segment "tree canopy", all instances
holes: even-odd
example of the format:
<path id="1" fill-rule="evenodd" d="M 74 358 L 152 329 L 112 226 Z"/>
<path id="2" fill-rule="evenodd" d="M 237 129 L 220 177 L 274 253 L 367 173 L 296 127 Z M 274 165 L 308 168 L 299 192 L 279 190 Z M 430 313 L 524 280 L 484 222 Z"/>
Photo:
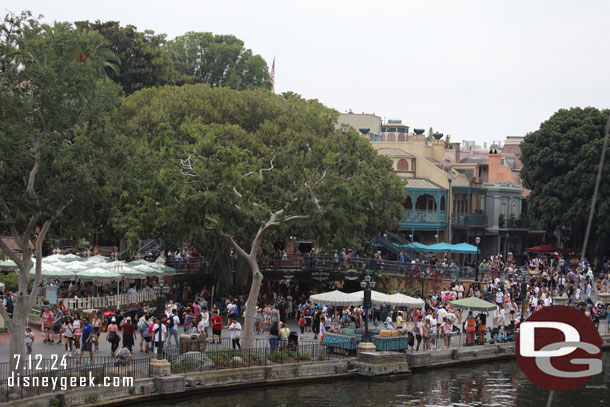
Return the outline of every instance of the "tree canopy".
<path id="1" fill-rule="evenodd" d="M 589 107 L 581 108 L 561 109 L 542 124 L 539 129 L 527 135 L 521 147 L 524 166 L 521 173 L 524 186 L 533 191 L 528 198 L 528 212 L 548 228 L 562 225 L 571 227 L 574 234 L 581 238 L 585 229 L 590 208 L 603 140 L 605 127 L 609 112 Z M 602 178 L 593 232 L 597 234 L 599 239 L 610 236 L 610 179 L 607 175 Z M 607 159 L 603 171 L 610 171 L 610 163 Z"/>
<path id="2" fill-rule="evenodd" d="M 10 331 L 10 352 L 14 355 L 25 354 L 23 335 L 28 314 L 35 302 L 42 279 L 42 246 L 51 225 L 65 210 L 69 211 L 68 222 L 80 226 L 87 218 L 88 202 L 97 189 L 97 184 L 91 175 L 93 156 L 98 141 L 90 136 L 99 118 L 116 107 L 120 91 L 119 87 L 106 76 L 105 69 L 114 70 L 118 61 L 109 49 L 106 41 L 98 33 L 77 31 L 70 23 L 40 24 L 28 11 L 19 15 L 11 14 L 6 16 L 0 28 L 0 53 L 2 60 L 0 75 L 0 233 L 11 235 L 20 249 L 20 253 L 0 240 L 0 248 L 17 264 L 19 271 L 14 311 L 12 317 L 8 316 L 4 305 L 0 305 L 0 311 Z M 29 284 L 34 252 L 36 256 L 36 271 L 34 284 Z M 37 226 L 39 231 L 34 249 L 29 245 Z M 11 360 L 12 369 L 17 370 L 16 360 Z"/>
<path id="3" fill-rule="evenodd" d="M 250 89 L 260 87 L 270 89 L 268 66 L 264 59 L 259 55 L 253 55 L 252 50 L 244 48 L 244 42 L 232 35 L 217 35 L 207 32 L 189 32 L 167 43 L 167 47 L 171 54 L 176 69 L 182 76 L 181 81 L 188 83 L 204 83 L 213 86 L 223 86 L 239 90 Z"/>
<path id="4" fill-rule="evenodd" d="M 153 30 L 137 31 L 137 27 L 130 25 L 121 28 L 119 21 L 112 21 L 102 22 L 98 19 L 96 22 L 80 21 L 75 23 L 80 30 L 97 32 L 109 41 L 111 51 L 118 56 L 120 61 L 119 66 L 120 70 L 112 70 L 107 73 L 111 78 L 121 85 L 127 95 L 141 89 L 175 83 L 178 78 L 169 51 L 165 48 L 166 34 L 155 34 Z"/>
<path id="5" fill-rule="evenodd" d="M 130 188 L 111 182 L 120 201 L 115 208 L 115 225 L 133 238 L 142 238 L 173 226 L 176 241 L 192 241 L 210 226 L 205 217 L 214 219 L 246 246 L 262 218 L 283 208 L 285 214 L 309 214 L 310 221 L 299 227 L 305 235 L 315 236 L 321 245 L 336 246 L 355 245 L 359 240 L 370 238 L 379 230 L 392 227 L 399 216 L 404 190 L 402 183 L 395 175 L 388 160 L 377 155 L 368 142 L 351 130 L 335 128 L 336 112 L 313 100 L 305 100 L 294 94 L 274 95 L 265 90 L 237 91 L 200 85 L 145 90 L 132 95 L 124 101 L 117 118 L 120 154 L 143 158 L 121 161 L 126 168 L 122 173 L 138 175 L 123 181 L 131 184 Z"/>

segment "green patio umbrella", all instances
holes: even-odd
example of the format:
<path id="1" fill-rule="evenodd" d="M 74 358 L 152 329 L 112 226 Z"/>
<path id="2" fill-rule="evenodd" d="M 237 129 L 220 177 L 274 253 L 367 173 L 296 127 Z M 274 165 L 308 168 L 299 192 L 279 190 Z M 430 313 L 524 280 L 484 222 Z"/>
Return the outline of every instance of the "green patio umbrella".
<path id="1" fill-rule="evenodd" d="M 84 280 L 119 280 L 123 277 L 119 273 L 113 270 L 98 267 L 94 267 L 86 270 L 77 272 L 76 275 L 80 278 Z"/>
<path id="2" fill-rule="evenodd" d="M 474 297 L 469 297 L 458 300 L 450 301 L 450 305 L 458 309 L 468 310 L 475 311 L 492 311 L 497 309 L 497 306 L 494 304 L 478 298 Z"/>
<path id="3" fill-rule="evenodd" d="M 51 279 L 70 280 L 76 277 L 75 273 L 69 270 L 65 270 L 64 268 L 58 267 L 56 265 L 44 264 L 43 262 L 42 269 L 42 277 L 46 279 Z M 34 278 L 36 275 L 36 268 L 35 266 L 30 269 L 29 275 Z"/>

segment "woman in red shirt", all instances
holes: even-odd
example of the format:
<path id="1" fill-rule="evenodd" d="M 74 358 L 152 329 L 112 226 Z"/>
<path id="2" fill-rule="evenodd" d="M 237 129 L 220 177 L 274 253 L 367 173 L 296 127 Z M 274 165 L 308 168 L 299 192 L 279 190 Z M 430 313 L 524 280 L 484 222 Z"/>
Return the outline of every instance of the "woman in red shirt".
<path id="1" fill-rule="evenodd" d="M 216 337 L 218 337 L 218 343 L 220 343 L 222 329 L 223 323 L 222 317 L 219 315 L 218 311 L 214 311 L 213 315 L 211 319 L 213 332 L 213 341 L 211 342 L 215 342 Z"/>

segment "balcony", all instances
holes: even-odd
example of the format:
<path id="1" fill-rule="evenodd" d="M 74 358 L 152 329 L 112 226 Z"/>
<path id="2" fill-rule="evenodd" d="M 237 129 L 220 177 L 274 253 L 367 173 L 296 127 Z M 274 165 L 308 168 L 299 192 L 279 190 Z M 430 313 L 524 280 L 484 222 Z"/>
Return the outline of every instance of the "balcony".
<path id="1" fill-rule="evenodd" d="M 455 213 L 452 217 L 452 225 L 458 226 L 469 227 L 481 227 L 487 225 L 487 215 L 484 213 Z"/>
<path id="2" fill-rule="evenodd" d="M 407 227 L 425 226 L 436 227 L 446 223 L 446 212 L 444 211 L 413 210 L 403 210 L 403 217 L 400 222 L 403 227 Z"/>

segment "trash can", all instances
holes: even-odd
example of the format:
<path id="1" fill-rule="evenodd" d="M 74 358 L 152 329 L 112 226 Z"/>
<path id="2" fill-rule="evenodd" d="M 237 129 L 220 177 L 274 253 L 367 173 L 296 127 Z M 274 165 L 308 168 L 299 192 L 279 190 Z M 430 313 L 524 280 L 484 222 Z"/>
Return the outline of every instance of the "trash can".
<path id="1" fill-rule="evenodd" d="M 204 334 L 198 334 L 196 339 L 196 350 L 200 352 L 204 352 L 206 349 L 206 335 Z"/>
<path id="2" fill-rule="evenodd" d="M 180 354 L 192 351 L 198 351 L 198 334 L 181 334 L 179 338 L 179 342 Z"/>

